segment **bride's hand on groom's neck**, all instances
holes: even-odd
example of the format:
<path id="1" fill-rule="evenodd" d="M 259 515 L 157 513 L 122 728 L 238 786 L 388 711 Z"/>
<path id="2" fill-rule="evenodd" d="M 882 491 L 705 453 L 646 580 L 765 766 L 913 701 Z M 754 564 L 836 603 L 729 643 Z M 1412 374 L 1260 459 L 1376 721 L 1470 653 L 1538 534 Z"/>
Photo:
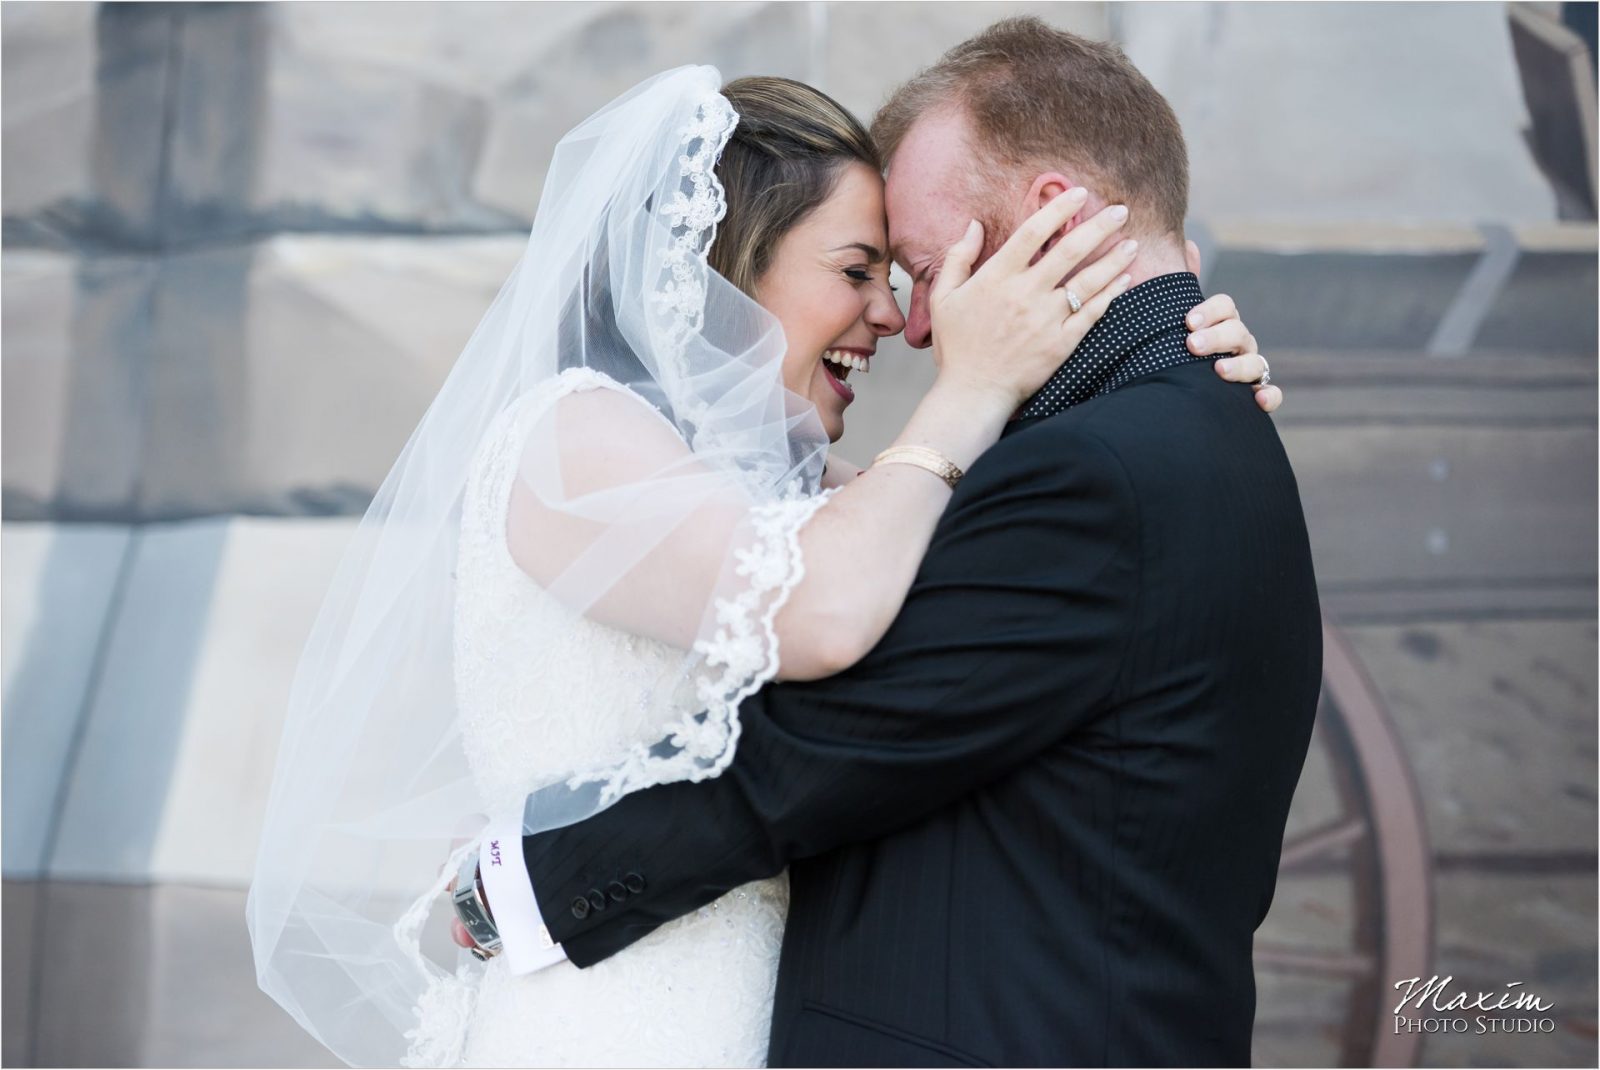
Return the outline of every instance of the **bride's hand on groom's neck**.
<path id="1" fill-rule="evenodd" d="M 1257 404 L 1269 414 L 1282 404 L 1283 394 L 1279 387 L 1262 382 L 1270 367 L 1259 351 L 1256 338 L 1243 321 L 1232 298 L 1226 294 L 1217 294 L 1195 307 L 1184 319 L 1190 331 L 1187 340 L 1188 350 L 1196 356 L 1221 356 L 1213 362 L 1216 373 L 1227 381 L 1253 384 Z"/>
<path id="2" fill-rule="evenodd" d="M 1256 339 L 1243 322 L 1233 299 L 1228 294 L 1217 294 L 1189 312 L 1185 321 L 1191 332 L 1187 341 L 1188 349 L 1197 356 L 1233 354 L 1213 362 L 1216 372 L 1226 380 L 1253 384 L 1257 403 L 1267 413 L 1272 413 L 1282 404 L 1283 394 L 1280 388 L 1261 381 L 1268 370 L 1267 362 L 1259 353 Z M 1185 240 L 1185 263 L 1189 272 L 1200 278 L 1203 264 L 1200 249 L 1193 240 Z"/>

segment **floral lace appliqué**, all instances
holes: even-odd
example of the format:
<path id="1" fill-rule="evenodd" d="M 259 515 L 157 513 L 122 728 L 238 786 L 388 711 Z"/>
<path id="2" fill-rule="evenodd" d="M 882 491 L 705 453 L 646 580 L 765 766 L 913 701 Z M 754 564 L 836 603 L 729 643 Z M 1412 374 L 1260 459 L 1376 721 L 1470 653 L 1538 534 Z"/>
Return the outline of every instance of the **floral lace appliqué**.
<path id="1" fill-rule="evenodd" d="M 713 169 L 738 122 L 738 115 L 723 95 L 715 94 L 701 102 L 694 118 L 682 131 L 684 150 L 679 156 L 680 187 L 660 210 L 672 228 L 672 237 L 662 255 L 661 273 L 647 300 L 661 334 L 668 359 L 681 360 L 686 341 L 704 325 L 709 253 L 719 223 L 726 214 L 725 192 Z M 683 419 L 696 426 L 704 423 L 706 404 L 697 401 L 685 404 Z"/>
<path id="2" fill-rule="evenodd" d="M 835 491 L 831 489 L 807 496 L 798 478 L 790 482 L 780 497 L 752 508 L 750 516 L 754 540 L 750 547 L 735 551 L 735 574 L 744 581 L 739 592 L 713 602 L 718 628 L 711 638 L 697 641 L 694 648 L 704 659 L 694 683 L 703 711 L 674 721 L 666 738 L 676 750 L 668 755 L 657 755 L 644 743 L 634 744 L 625 760 L 604 769 L 580 773 L 567 780 L 570 788 L 601 781 L 601 805 L 608 805 L 623 794 L 656 784 L 682 780 L 699 781 L 720 774 L 732 760 L 740 733 L 738 705 L 775 676 L 779 665 L 778 639 L 773 626 L 775 617 L 804 576 L 804 559 L 797 539 L 801 528 Z"/>

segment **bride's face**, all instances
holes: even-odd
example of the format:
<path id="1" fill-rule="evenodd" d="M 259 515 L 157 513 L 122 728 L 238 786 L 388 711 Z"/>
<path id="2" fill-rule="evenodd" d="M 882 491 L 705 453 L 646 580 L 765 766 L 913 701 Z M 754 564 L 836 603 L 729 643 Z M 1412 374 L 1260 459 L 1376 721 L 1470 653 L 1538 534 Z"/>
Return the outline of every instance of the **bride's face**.
<path id="1" fill-rule="evenodd" d="M 901 333 L 906 324 L 888 283 L 887 237 L 882 180 L 865 164 L 850 164 L 840 177 L 831 195 L 781 239 L 755 294 L 762 305 L 779 319 L 788 341 L 782 376 L 788 389 L 813 401 L 831 442 L 843 435 L 845 412 L 881 338 Z"/>

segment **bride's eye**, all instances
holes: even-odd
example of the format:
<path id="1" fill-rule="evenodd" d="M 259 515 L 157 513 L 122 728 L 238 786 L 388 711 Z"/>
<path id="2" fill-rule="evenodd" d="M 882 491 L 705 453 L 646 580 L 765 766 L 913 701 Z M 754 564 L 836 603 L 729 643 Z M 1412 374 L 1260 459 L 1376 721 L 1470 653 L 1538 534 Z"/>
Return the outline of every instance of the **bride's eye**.
<path id="1" fill-rule="evenodd" d="M 849 269 L 845 269 L 845 274 L 852 279 L 858 281 L 868 282 L 872 281 L 872 276 L 869 270 L 864 268 L 853 268 Z M 898 288 L 891 283 L 888 289 L 892 292 L 898 292 Z"/>

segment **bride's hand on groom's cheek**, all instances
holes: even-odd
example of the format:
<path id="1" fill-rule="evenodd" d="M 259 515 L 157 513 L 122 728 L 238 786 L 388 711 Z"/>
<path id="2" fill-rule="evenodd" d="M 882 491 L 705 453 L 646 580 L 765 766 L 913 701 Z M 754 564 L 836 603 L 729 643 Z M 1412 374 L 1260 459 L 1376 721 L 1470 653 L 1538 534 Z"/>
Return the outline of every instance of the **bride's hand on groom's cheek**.
<path id="1" fill-rule="evenodd" d="M 1271 413 L 1281 405 L 1283 397 L 1280 387 L 1260 382 L 1268 370 L 1267 362 L 1258 351 L 1256 339 L 1239 317 L 1234 301 L 1227 294 L 1219 294 L 1208 299 L 1189 313 L 1186 323 L 1191 332 L 1188 336 L 1188 349 L 1196 355 L 1229 354 L 1214 362 L 1215 370 L 1226 380 L 1253 384 L 1257 402 L 1264 411 Z"/>

